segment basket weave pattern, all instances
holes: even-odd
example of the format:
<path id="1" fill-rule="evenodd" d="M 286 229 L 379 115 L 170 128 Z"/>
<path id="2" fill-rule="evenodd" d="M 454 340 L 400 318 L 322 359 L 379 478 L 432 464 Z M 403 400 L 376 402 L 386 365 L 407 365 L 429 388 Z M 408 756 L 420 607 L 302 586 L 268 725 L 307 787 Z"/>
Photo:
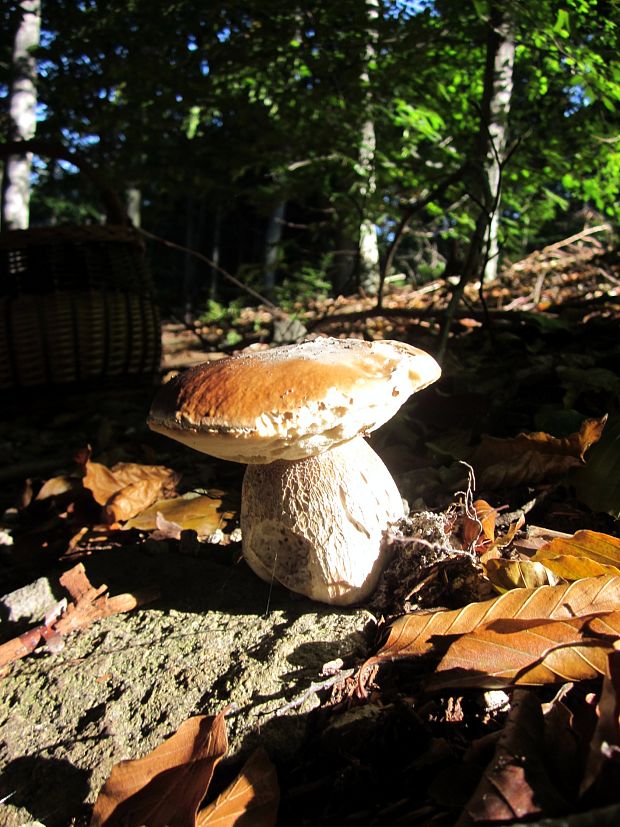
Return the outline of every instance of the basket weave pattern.
<path id="1" fill-rule="evenodd" d="M 0 389 L 69 383 L 113 377 L 153 375 L 159 368 L 161 345 L 159 313 L 154 300 L 152 282 L 144 258 L 143 246 L 137 233 L 128 226 L 108 225 L 104 226 L 64 227 L 0 232 Z"/>

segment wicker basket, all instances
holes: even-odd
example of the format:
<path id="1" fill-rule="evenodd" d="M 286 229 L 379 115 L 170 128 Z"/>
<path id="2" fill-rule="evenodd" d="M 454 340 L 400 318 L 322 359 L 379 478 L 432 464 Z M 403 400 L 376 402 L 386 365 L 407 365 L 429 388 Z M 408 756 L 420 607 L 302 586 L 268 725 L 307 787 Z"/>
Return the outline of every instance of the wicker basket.
<path id="1" fill-rule="evenodd" d="M 22 388 L 128 377 L 150 377 L 158 370 L 161 356 L 161 338 L 159 314 L 154 299 L 152 280 L 145 261 L 143 244 L 138 233 L 129 226 L 119 201 L 94 170 L 66 153 L 45 145 L 45 152 L 55 157 L 66 157 L 98 185 L 112 223 L 101 226 L 68 226 L 0 232 L 0 389 Z M 15 154 L 15 149 L 40 152 L 40 144 L 35 141 L 0 146 L 1 155 Z"/>

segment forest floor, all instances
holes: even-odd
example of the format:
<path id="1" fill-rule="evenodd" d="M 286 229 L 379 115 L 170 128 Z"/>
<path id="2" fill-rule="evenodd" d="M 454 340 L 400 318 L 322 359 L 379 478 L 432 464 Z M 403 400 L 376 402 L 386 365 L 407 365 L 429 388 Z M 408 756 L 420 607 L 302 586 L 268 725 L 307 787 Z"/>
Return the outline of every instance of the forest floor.
<path id="1" fill-rule="evenodd" d="M 483 303 L 476 286 L 468 287 L 452 328 L 440 381 L 414 398 L 370 440 L 392 472 L 412 512 L 393 535 L 395 565 L 369 603 L 346 611 L 318 605 L 257 581 L 241 561 L 237 520 L 242 467 L 201 456 L 149 432 L 144 424 L 153 386 L 31 392 L 6 398 L 0 420 L 0 578 L 0 663 L 0 823 L 13 827 L 35 821 L 50 827 L 87 824 L 97 794 L 118 761 L 146 756 L 177 729 L 181 744 L 176 771 L 161 756 L 106 792 L 114 807 L 146 785 L 147 806 L 161 814 L 171 799 L 163 779 L 218 760 L 222 726 L 228 730 L 230 756 L 218 765 L 207 800 L 224 791 L 206 825 L 234 801 L 260 824 L 270 824 L 279 797 L 278 824 L 459 825 L 510 824 L 570 816 L 577 827 L 595 810 L 598 823 L 619 823 L 620 667 L 615 650 L 620 633 L 620 260 L 589 237 L 532 254 L 485 288 Z M 320 299 L 291 309 L 310 334 L 400 339 L 435 353 L 450 289 L 438 280 L 415 288 L 390 285 L 380 310 L 372 298 Z M 173 321 L 165 323 L 163 375 L 246 346 L 267 347 L 273 338 L 273 315 L 267 308 L 247 308 L 221 322 L 189 328 Z M 202 798 L 211 778 L 207 770 L 187 786 L 177 813 Z M 207 733 L 188 735 L 183 723 L 230 707 L 225 718 L 206 719 Z M 250 754 L 254 762 L 232 794 L 225 791 Z M 477 618 L 462 628 L 453 612 L 462 608 Z M 435 610 L 432 636 L 421 627 Z M 458 645 L 469 646 L 474 670 Z M 505 665 L 498 654 L 500 647 L 512 653 Z M 505 627 L 484 626 L 490 615 Z M 543 607 L 527 615 L 529 602 Z"/>

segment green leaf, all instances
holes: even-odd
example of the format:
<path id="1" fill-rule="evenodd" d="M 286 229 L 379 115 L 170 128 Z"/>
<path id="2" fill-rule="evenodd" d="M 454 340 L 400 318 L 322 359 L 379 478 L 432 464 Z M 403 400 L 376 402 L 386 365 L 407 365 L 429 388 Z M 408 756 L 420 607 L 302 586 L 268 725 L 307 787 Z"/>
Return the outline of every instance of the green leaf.
<path id="1" fill-rule="evenodd" d="M 570 20 L 568 11 L 565 9 L 559 9 L 557 14 L 556 21 L 553 28 L 553 32 L 563 38 L 567 38 L 570 33 Z"/>

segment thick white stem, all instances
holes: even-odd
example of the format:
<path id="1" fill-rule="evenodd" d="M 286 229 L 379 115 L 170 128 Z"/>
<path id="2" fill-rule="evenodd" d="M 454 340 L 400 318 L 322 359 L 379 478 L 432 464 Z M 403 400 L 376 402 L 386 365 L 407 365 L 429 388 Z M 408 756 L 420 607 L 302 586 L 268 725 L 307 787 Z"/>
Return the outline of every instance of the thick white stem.
<path id="1" fill-rule="evenodd" d="M 244 557 L 256 574 L 268 582 L 277 581 L 294 591 L 329 604 L 346 605 L 363 600 L 373 591 L 385 562 L 386 546 L 384 534 L 388 526 L 404 516 L 404 506 L 396 485 L 384 464 L 362 437 L 357 438 L 311 458 L 293 461 L 278 461 L 265 465 L 248 465 L 243 484 L 241 518 Z"/>

